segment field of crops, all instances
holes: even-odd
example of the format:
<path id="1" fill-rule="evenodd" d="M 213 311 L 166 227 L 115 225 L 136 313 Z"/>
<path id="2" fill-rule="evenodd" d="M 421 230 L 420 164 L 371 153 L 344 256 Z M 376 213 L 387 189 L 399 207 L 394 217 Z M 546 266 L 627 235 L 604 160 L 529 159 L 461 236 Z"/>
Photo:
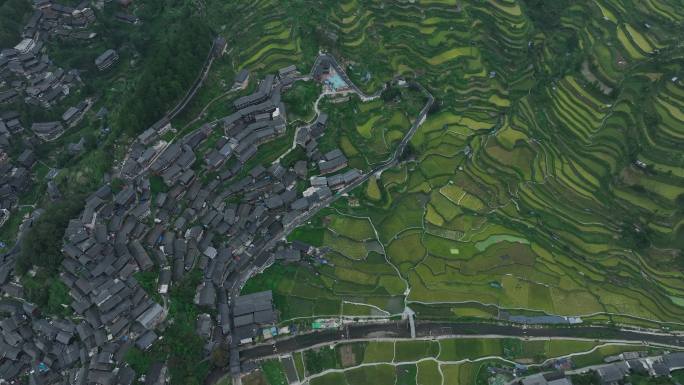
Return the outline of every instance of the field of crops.
<path id="1" fill-rule="evenodd" d="M 518 0 L 385 2 L 381 1 L 293 2 L 281 7 L 268 0 L 241 4 L 245 35 L 233 38 L 233 67 L 268 72 L 293 63 L 305 72 L 320 48 L 337 55 L 356 84 L 372 93 L 397 76 L 417 80 L 435 96 L 437 104 L 410 143 L 409 161 L 378 176 L 292 235 L 291 239 L 315 240 L 331 249 L 326 264 L 314 268 L 276 265 L 249 284 L 274 288 L 284 318 L 325 315 L 380 316 L 400 313 L 406 305 L 448 307 L 444 317 L 494 317 L 498 308 L 562 315 L 594 316 L 593 320 L 655 325 L 662 321 L 681 328 L 684 317 L 684 153 L 684 90 L 680 23 L 684 13 L 674 0 L 614 0 L 535 2 Z M 321 146 L 341 147 L 355 167 L 366 170 L 386 158 L 393 144 L 405 133 L 423 102 L 408 89 L 401 89 L 400 102 L 380 99 L 365 104 L 356 99 L 322 107 L 331 114 L 331 129 Z M 229 5 L 213 4 L 217 15 Z M 216 26 L 227 23 L 217 17 Z"/>
<path id="2" fill-rule="evenodd" d="M 512 369 L 517 363 L 519 368 L 527 366 L 533 371 L 551 367 L 558 358 L 568 366 L 578 368 L 601 363 L 604 357 L 627 351 L 644 351 L 649 349 L 641 345 L 602 345 L 595 341 L 575 340 L 521 340 L 512 338 L 492 339 L 460 339 L 350 342 L 320 347 L 262 362 L 261 367 L 268 384 L 275 385 L 285 378 L 284 367 L 289 366 L 292 378 L 306 384 L 325 384 L 358 385 L 374 383 L 407 385 L 462 384 L 486 383 L 489 378 L 500 376 L 499 380 L 510 381 L 513 377 Z M 273 368 L 281 368 L 281 375 Z M 491 368 L 498 368 L 494 373 Z"/>

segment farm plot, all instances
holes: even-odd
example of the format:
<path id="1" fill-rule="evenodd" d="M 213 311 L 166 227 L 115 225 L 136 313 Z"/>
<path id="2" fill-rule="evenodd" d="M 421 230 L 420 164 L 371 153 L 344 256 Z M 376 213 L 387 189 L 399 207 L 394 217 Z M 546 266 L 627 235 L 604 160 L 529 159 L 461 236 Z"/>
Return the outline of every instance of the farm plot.
<path id="1" fill-rule="evenodd" d="M 355 97 L 338 103 L 327 100 L 320 105 L 330 116 L 330 124 L 320 143 L 322 149 L 342 148 L 352 167 L 368 170 L 386 159 L 410 125 L 424 101 L 413 88 L 400 86 L 392 79 L 418 80 L 438 101 L 410 142 L 403 161 L 335 203 L 335 212 L 325 211 L 291 236 L 331 250 L 324 263 L 311 267 L 289 266 L 290 277 L 276 278 L 285 271 L 277 264 L 256 280 L 274 289 L 279 309 L 289 317 L 344 313 L 371 314 L 370 304 L 394 315 L 406 299 L 428 319 L 462 317 L 492 319 L 494 307 L 572 316 L 602 315 L 597 322 L 615 317 L 627 323 L 684 327 L 684 265 L 680 253 L 684 231 L 684 166 L 681 151 L 684 141 L 684 85 L 678 45 L 683 32 L 674 26 L 684 13 L 667 0 L 625 2 L 601 0 L 554 9 L 533 9 L 516 0 L 456 1 L 417 1 L 408 6 L 399 2 L 330 2 L 306 13 L 310 18 L 294 21 L 298 9 L 278 10 L 293 21 L 255 20 L 262 33 L 238 54 L 240 66 L 270 72 L 288 55 L 305 63 L 305 53 L 326 49 L 334 51 L 353 80 L 365 91 L 375 92 L 390 84 L 380 98 L 364 103 Z M 301 31 L 315 31 L 324 38 L 315 43 Z M 443 366 L 459 377 L 464 367 Z M 272 3 L 267 1 L 253 5 L 260 10 Z M 460 304 L 479 302 L 481 307 Z"/>

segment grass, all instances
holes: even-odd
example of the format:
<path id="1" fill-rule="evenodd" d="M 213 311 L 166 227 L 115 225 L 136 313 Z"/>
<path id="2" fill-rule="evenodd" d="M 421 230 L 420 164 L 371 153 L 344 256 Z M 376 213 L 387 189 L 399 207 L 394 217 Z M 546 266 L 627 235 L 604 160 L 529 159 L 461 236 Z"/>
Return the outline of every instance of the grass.
<path id="1" fill-rule="evenodd" d="M 347 216 L 336 215 L 329 217 L 330 222 L 329 229 L 340 235 L 356 241 L 364 241 L 374 237 L 374 232 L 370 221 L 366 218 L 356 218 Z"/>
<path id="2" fill-rule="evenodd" d="M 314 82 L 305 82 L 299 81 L 294 84 L 294 86 L 283 93 L 282 98 L 286 108 L 288 121 L 292 121 L 299 120 L 307 122 L 312 120 L 315 114 L 314 107 L 314 103 L 321 91 L 321 86 Z"/>
<path id="3" fill-rule="evenodd" d="M 368 181 L 366 186 L 365 193 L 368 198 L 374 201 L 378 201 L 382 198 L 382 194 L 379 186 L 377 181 L 375 177 L 371 177 Z"/>
<path id="4" fill-rule="evenodd" d="M 293 355 L 293 358 L 298 377 L 302 380 L 305 376 L 305 373 L 303 355 L 301 352 L 298 352 Z"/>
<path id="5" fill-rule="evenodd" d="M 385 362 L 389 362 L 393 360 L 394 354 L 394 342 L 377 342 L 373 341 L 369 342 L 366 348 L 363 362 L 366 363 Z"/>
<path id="6" fill-rule="evenodd" d="M 328 347 L 324 347 L 317 350 L 309 350 L 305 351 L 303 356 L 306 369 L 308 374 L 316 374 L 328 369 L 338 368 L 340 366 L 338 360 L 335 350 Z"/>
<path id="7" fill-rule="evenodd" d="M 262 363 L 261 367 L 269 385 L 288 385 L 287 379 L 285 375 L 284 368 L 280 360 L 269 360 Z"/>
<path id="8" fill-rule="evenodd" d="M 406 365 L 400 365 L 396 367 L 396 379 L 397 377 L 396 385 L 417 385 L 416 381 L 417 375 L 417 365 L 413 364 L 408 364 Z"/>
<path id="9" fill-rule="evenodd" d="M 396 341 L 396 354 L 393 361 L 397 362 L 414 361 L 427 357 L 436 357 L 439 351 L 439 343 L 435 341 Z"/>
<path id="10" fill-rule="evenodd" d="M 442 383 L 442 376 L 439 371 L 437 362 L 433 360 L 426 360 L 424 361 L 420 361 L 417 365 L 417 385 L 425 385 L 438 384 Z"/>
<path id="11" fill-rule="evenodd" d="M 644 350 L 644 346 L 634 345 L 609 345 L 607 346 L 602 346 L 590 353 L 574 356 L 573 361 L 574 365 L 578 367 L 583 367 L 598 364 L 603 362 L 603 358 L 607 356 L 616 355 L 623 352 L 630 351 L 639 351 Z"/>
<path id="12" fill-rule="evenodd" d="M 441 346 L 441 351 L 439 357 L 440 360 L 451 361 L 456 361 L 468 358 L 472 359 L 481 357 L 499 355 L 503 353 L 501 342 L 500 340 L 492 339 L 466 339 L 464 340 L 445 340 L 440 342 Z"/>
<path id="13" fill-rule="evenodd" d="M 348 385 L 360 385 L 374 383 L 372 384 L 385 385 L 395 385 L 394 367 L 390 365 L 376 365 L 372 366 L 366 366 L 345 371 L 345 375 Z"/>

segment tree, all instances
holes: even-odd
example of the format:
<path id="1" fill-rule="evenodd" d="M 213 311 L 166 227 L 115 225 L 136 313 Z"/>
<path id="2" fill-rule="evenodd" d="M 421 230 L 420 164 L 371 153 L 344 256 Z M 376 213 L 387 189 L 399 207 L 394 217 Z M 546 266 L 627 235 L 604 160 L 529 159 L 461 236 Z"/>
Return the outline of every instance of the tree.
<path id="1" fill-rule="evenodd" d="M 46 210 L 32 226 L 24 238 L 21 243 L 21 251 L 17 259 L 16 269 L 22 275 L 34 266 L 44 268 L 49 271 L 56 272 L 62 261 L 63 257 L 61 250 L 62 246 L 62 241 L 65 231 L 70 219 L 74 218 L 83 209 L 84 197 L 79 195 L 75 195 L 68 199 L 48 207 Z"/>
<path id="2" fill-rule="evenodd" d="M 214 366 L 219 367 L 223 367 L 227 366 L 229 362 L 229 358 L 228 347 L 225 343 L 222 343 L 212 351 L 211 356 L 211 361 Z"/>
<path id="3" fill-rule="evenodd" d="M 684 211 L 684 193 L 680 194 L 679 194 L 676 199 L 676 204 L 679 209 L 683 211 Z"/>
<path id="4" fill-rule="evenodd" d="M 123 104 L 116 126 L 124 128 L 129 135 L 134 136 L 151 125 L 166 114 L 185 94 L 189 90 L 200 71 L 203 63 L 208 53 L 211 40 L 210 31 L 202 19 L 187 12 L 179 12 L 181 14 L 166 22 L 168 26 L 152 48 L 150 53 L 143 62 L 144 67 L 134 90 L 131 95 Z"/>
<path id="5" fill-rule="evenodd" d="M 400 96 L 400 91 L 399 89 L 388 84 L 386 88 L 382 91 L 381 96 L 382 100 L 386 102 L 389 102 L 395 99 L 399 96 Z"/>
<path id="6" fill-rule="evenodd" d="M 6 0 L 0 7 L 0 47 L 13 47 L 20 41 L 20 32 L 23 26 L 23 21 L 31 10 L 30 2 L 23 0 Z"/>
<path id="7" fill-rule="evenodd" d="M 526 12 L 536 27 L 542 30 L 548 30 L 560 28 L 560 22 L 563 11 L 571 4 L 571 0 L 525 0 Z"/>

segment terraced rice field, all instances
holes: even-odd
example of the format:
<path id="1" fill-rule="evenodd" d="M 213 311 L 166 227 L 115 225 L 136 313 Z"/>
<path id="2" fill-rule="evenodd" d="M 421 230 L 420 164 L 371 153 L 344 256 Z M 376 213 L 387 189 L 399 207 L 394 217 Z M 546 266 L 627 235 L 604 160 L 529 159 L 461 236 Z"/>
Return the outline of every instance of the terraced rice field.
<path id="1" fill-rule="evenodd" d="M 682 327 L 684 318 L 684 90 L 680 24 L 684 11 L 676 0 L 603 0 L 570 2 L 545 18 L 521 0 L 380 2 L 358 0 L 310 4 L 294 2 L 285 7 L 263 0 L 240 4 L 246 36 L 235 38 L 232 56 L 236 67 L 265 72 L 293 63 L 305 71 L 320 48 L 335 53 L 359 87 L 372 93 L 397 76 L 418 80 L 436 97 L 437 105 L 410 142 L 409 160 L 373 179 L 292 237 L 303 239 L 316 233 L 331 250 L 315 275 L 309 268 L 275 266 L 254 282 L 275 288 L 283 319 L 323 315 L 382 316 L 401 313 L 405 306 L 448 308 L 445 317 L 491 318 L 497 313 L 476 306 L 582 317 L 589 320 Z M 331 114 L 331 128 L 320 145 L 343 148 L 352 166 L 366 170 L 384 159 L 409 126 L 423 102 L 404 87 L 399 101 L 323 103 L 323 109 Z M 345 224 L 332 231 L 324 223 L 343 223 L 361 218 L 365 225 Z"/>

